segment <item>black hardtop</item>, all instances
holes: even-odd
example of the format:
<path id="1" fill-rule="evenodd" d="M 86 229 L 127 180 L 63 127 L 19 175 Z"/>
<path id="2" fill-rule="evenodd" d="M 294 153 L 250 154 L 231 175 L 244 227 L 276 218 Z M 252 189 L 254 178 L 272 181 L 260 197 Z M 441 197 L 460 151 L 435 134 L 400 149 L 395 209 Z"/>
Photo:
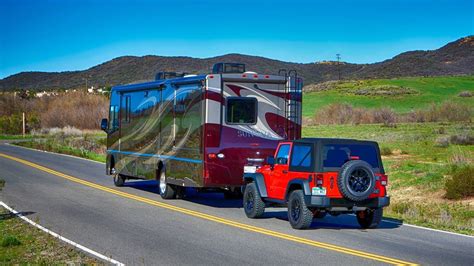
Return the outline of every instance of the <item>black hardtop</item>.
<path id="1" fill-rule="evenodd" d="M 299 143 L 304 143 L 325 144 L 361 144 L 374 145 L 378 145 L 378 143 L 374 141 L 364 140 L 351 139 L 335 138 L 300 138 L 302 139 L 295 140 L 292 142 Z"/>

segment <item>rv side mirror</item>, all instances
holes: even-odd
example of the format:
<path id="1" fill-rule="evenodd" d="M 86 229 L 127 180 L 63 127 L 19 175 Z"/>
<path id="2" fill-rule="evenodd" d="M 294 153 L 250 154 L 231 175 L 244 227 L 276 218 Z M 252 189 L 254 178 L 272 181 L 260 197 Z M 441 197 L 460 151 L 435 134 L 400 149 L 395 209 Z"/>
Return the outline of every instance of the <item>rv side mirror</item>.
<path id="1" fill-rule="evenodd" d="M 101 129 L 106 132 L 107 132 L 108 126 L 108 119 L 104 118 L 101 120 Z"/>
<path id="2" fill-rule="evenodd" d="M 266 161 L 268 165 L 270 165 L 272 168 L 275 164 L 275 160 L 273 156 L 268 156 Z"/>

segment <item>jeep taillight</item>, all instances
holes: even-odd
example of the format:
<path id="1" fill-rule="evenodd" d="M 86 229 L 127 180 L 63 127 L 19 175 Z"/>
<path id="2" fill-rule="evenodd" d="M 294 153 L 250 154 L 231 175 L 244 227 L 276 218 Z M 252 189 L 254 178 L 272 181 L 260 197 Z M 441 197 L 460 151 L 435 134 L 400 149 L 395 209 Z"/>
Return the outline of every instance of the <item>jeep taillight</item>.
<path id="1" fill-rule="evenodd" d="M 388 182 L 388 176 L 384 174 L 383 173 L 380 177 L 380 184 L 383 186 L 387 186 Z"/>
<path id="2" fill-rule="evenodd" d="M 316 178 L 315 182 L 316 186 L 317 186 L 321 187 L 323 184 L 323 175 L 321 174 L 316 174 Z"/>

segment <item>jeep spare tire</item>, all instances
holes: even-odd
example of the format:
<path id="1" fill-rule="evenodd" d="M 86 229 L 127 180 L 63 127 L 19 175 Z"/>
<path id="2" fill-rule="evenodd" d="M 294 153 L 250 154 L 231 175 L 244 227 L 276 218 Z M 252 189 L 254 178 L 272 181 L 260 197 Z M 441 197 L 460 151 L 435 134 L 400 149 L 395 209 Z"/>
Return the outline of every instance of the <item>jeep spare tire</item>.
<path id="1" fill-rule="evenodd" d="M 375 185 L 375 175 L 372 169 L 371 165 L 364 161 L 360 160 L 352 160 L 347 162 L 342 166 L 337 180 L 339 189 L 343 196 L 347 199 L 354 201 L 361 201 L 365 200 L 373 193 Z"/>

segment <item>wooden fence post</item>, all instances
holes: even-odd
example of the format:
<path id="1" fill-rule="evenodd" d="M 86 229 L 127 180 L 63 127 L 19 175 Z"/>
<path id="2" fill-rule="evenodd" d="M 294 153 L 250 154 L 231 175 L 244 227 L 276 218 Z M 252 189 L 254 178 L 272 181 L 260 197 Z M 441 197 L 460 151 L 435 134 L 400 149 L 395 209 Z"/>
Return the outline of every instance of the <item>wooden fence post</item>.
<path id="1" fill-rule="evenodd" d="M 22 133 L 23 137 L 25 137 L 26 129 L 25 113 L 23 111 L 22 116 Z"/>

